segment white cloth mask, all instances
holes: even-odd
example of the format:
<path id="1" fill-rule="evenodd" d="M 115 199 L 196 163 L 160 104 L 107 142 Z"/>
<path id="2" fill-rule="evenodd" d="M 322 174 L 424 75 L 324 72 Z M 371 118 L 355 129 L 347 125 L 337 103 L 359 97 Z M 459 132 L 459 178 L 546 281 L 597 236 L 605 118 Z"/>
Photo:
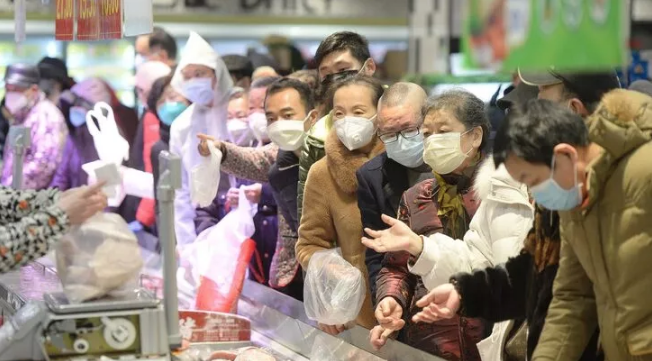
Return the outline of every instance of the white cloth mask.
<path id="1" fill-rule="evenodd" d="M 336 130 L 337 135 L 340 140 L 349 151 L 359 149 L 369 144 L 374 136 L 375 130 L 375 126 L 372 120 L 375 118 L 375 115 L 371 118 L 347 116 L 342 119 L 335 121 L 334 125 Z"/>
<path id="2" fill-rule="evenodd" d="M 252 131 L 255 138 L 260 142 L 268 140 L 267 118 L 265 114 L 260 112 L 250 114 L 248 118 L 249 126 Z"/>
<path id="3" fill-rule="evenodd" d="M 5 96 L 5 106 L 9 113 L 16 116 L 23 112 L 29 105 L 29 101 L 27 97 L 23 93 L 19 92 L 7 92 Z"/>
<path id="4" fill-rule="evenodd" d="M 302 147 L 306 134 L 304 130 L 304 125 L 305 119 L 303 120 L 279 120 L 269 125 L 268 130 L 270 140 L 280 147 L 280 149 L 286 151 L 296 151 Z"/>
<path id="5" fill-rule="evenodd" d="M 212 86 L 212 78 L 195 78 L 186 81 L 183 85 L 183 93 L 186 97 L 186 98 L 195 103 L 206 106 L 210 104 L 214 99 L 214 90 Z"/>
<path id="6" fill-rule="evenodd" d="M 461 136 L 466 133 L 451 132 L 453 133 L 434 134 L 425 139 L 425 147 L 423 156 L 424 162 L 430 166 L 435 173 L 442 174 L 448 174 L 452 172 L 460 166 L 468 156 L 471 149 L 465 154 L 461 148 Z"/>
<path id="7" fill-rule="evenodd" d="M 232 139 L 234 143 L 240 146 L 250 146 L 254 138 L 246 119 L 230 119 L 227 124 L 227 128 Z"/>

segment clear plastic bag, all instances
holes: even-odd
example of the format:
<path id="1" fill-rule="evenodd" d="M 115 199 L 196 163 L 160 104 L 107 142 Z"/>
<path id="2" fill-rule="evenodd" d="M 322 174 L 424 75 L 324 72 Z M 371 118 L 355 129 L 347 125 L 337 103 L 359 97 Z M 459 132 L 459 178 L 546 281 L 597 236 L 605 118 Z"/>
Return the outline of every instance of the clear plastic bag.
<path id="1" fill-rule="evenodd" d="M 140 249 L 138 245 L 136 236 L 130 231 L 127 224 L 119 215 L 108 213 L 99 213 L 88 220 L 80 226 L 76 226 L 57 243 L 55 247 L 57 271 L 62 284 L 64 292 L 71 303 L 78 303 L 88 300 L 102 297 L 106 295 L 119 296 L 131 291 L 138 286 L 138 277 L 143 265 Z"/>
<path id="2" fill-rule="evenodd" d="M 366 284 L 362 274 L 359 270 L 343 259 L 340 248 L 317 252 L 311 257 L 304 284 L 304 304 L 306 313 L 309 318 L 325 325 L 344 325 L 356 319 L 359 313 L 366 295 Z"/>
<path id="3" fill-rule="evenodd" d="M 247 200 L 244 190 L 245 186 L 241 186 L 238 207 L 231 211 L 216 225 L 203 231 L 199 235 L 194 243 L 184 248 L 181 253 L 181 266 L 177 275 L 178 279 L 180 302 L 187 303 L 194 295 L 195 301 L 195 309 L 220 312 L 233 312 L 242 288 L 248 265 L 255 248 L 255 243 L 250 239 L 255 231 L 253 218 L 257 212 L 258 205 Z"/>
<path id="4" fill-rule="evenodd" d="M 209 141 L 207 144 L 211 155 L 207 157 L 202 157 L 201 163 L 197 165 L 192 169 L 190 177 L 191 179 L 191 200 L 193 204 L 197 204 L 201 207 L 206 207 L 210 205 L 217 195 L 220 182 L 220 173 L 222 157 L 222 152 L 216 148 L 213 142 Z"/>

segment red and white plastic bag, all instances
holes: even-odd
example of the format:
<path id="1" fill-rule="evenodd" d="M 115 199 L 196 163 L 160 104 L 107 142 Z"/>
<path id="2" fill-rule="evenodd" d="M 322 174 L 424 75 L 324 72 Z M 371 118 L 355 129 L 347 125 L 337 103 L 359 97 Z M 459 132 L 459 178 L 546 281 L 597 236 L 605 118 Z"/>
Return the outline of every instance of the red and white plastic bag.
<path id="1" fill-rule="evenodd" d="M 194 299 L 194 309 L 219 312 L 234 312 L 243 286 L 249 264 L 256 246 L 254 241 L 250 239 L 255 231 L 253 218 L 257 212 L 257 204 L 250 202 L 246 197 L 242 186 L 240 190 L 240 195 L 238 207 L 231 211 L 217 224 L 199 234 L 195 242 L 184 249 L 181 254 L 181 267 L 178 274 L 180 299 L 180 304 Z"/>

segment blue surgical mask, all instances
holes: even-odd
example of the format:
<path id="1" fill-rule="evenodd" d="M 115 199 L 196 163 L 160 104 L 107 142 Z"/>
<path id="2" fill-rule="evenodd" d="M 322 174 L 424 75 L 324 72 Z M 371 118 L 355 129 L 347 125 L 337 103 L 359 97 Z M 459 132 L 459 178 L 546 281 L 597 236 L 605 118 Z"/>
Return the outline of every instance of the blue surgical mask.
<path id="1" fill-rule="evenodd" d="M 169 126 L 173 123 L 175 119 L 189 107 L 184 102 L 166 102 L 157 108 L 157 113 L 159 118 L 161 122 Z"/>
<path id="2" fill-rule="evenodd" d="M 194 103 L 206 106 L 210 104 L 214 99 L 214 91 L 212 85 L 212 78 L 193 78 L 185 82 L 183 86 L 183 92 L 185 97 Z"/>
<path id="3" fill-rule="evenodd" d="M 551 175 L 549 179 L 535 186 L 530 189 L 535 200 L 540 205 L 549 210 L 554 210 L 563 211 L 570 210 L 579 206 L 582 202 L 582 184 L 577 181 L 577 166 L 575 163 L 575 184 L 571 189 L 567 190 L 562 188 L 553 178 L 555 160 L 553 156 L 553 160 L 551 168 Z"/>
<path id="4" fill-rule="evenodd" d="M 87 110 L 83 108 L 79 107 L 72 107 L 70 110 L 70 116 L 69 114 L 70 123 L 76 128 L 77 128 L 85 124 L 86 124 L 86 116 Z"/>
<path id="5" fill-rule="evenodd" d="M 408 168 L 415 168 L 423 164 L 424 139 L 421 133 L 416 136 L 408 138 L 406 138 L 399 134 L 396 141 L 385 144 L 387 154 L 389 158 Z"/>

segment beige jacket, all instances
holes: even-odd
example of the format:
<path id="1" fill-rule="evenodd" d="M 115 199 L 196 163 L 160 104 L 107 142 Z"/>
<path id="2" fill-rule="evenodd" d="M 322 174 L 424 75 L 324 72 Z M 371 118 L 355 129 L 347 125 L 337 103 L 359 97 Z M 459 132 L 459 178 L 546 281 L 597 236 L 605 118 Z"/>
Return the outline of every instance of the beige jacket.
<path id="1" fill-rule="evenodd" d="M 337 137 L 336 133 L 333 129 L 326 140 L 326 157 L 320 160 L 311 167 L 307 179 L 304 197 L 304 207 L 299 229 L 299 239 L 296 245 L 296 255 L 303 269 L 307 270 L 311 256 L 317 251 L 341 247 L 343 258 L 361 271 L 366 281 L 368 277 L 365 262 L 365 246 L 361 243 L 362 229 L 361 217 L 357 201 L 357 184 L 356 171 L 369 160 L 384 151 L 384 147 L 377 137 L 373 138 L 374 146 L 372 151 L 367 154 L 356 151 L 351 152 L 343 146 Z M 357 321 L 360 325 L 370 329 L 376 324 L 368 285 L 366 285 L 367 295 Z"/>

